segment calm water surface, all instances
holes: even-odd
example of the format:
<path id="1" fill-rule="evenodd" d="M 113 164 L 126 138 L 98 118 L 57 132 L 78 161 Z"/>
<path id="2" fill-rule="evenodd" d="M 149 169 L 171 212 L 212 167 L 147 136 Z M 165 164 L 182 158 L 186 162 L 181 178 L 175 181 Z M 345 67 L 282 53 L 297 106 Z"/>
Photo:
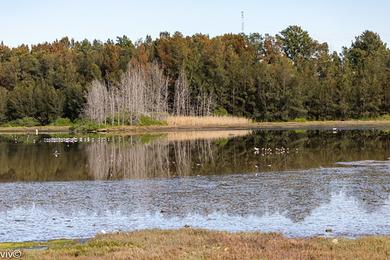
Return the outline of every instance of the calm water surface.
<path id="1" fill-rule="evenodd" d="M 177 133 L 125 137 L 121 136 L 21 135 L 0 135 L 0 241 L 20 241 L 91 237 L 100 232 L 125 231 L 149 228 L 179 228 L 186 225 L 217 230 L 279 232 L 289 236 L 332 236 L 339 235 L 352 237 L 377 234 L 390 235 L 390 130 L 351 130 L 347 131 L 247 131 L 225 132 Z"/>

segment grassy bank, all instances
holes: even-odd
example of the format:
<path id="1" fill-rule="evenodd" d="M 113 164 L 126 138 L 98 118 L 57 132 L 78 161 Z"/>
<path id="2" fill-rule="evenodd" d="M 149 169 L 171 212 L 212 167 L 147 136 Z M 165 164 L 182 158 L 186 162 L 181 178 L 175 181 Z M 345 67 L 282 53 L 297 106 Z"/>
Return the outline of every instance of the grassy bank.
<path id="1" fill-rule="evenodd" d="M 390 119 L 383 118 L 362 120 L 332 121 L 309 121 L 301 120 L 285 122 L 254 122 L 246 118 L 234 117 L 218 117 L 168 117 L 166 121 L 157 123 L 144 123 L 140 125 L 125 126 L 97 125 L 92 123 L 65 125 L 58 126 L 54 125 L 44 126 L 32 126 L 28 127 L 18 126 L 14 126 L 0 127 L 0 133 L 35 133 L 37 129 L 40 132 L 70 132 L 72 129 L 78 132 L 101 132 L 124 133 L 138 133 L 161 132 L 184 131 L 211 130 L 238 130 L 261 129 L 315 129 L 328 129 L 337 128 L 341 129 L 368 128 L 381 128 L 390 129 Z"/>
<path id="2" fill-rule="evenodd" d="M 53 241 L 49 242 L 0 244 L 0 250 L 17 248 L 22 250 L 24 259 L 73 259 L 77 257 L 83 259 L 208 259 L 388 259 L 390 255 L 390 237 L 368 237 L 356 239 L 330 239 L 320 238 L 298 239 L 286 238 L 279 234 L 243 233 L 235 233 L 219 232 L 191 229 L 184 229 L 167 231 L 157 230 L 150 230 L 116 234 L 100 235 L 83 243 L 70 240 Z"/>
<path id="3" fill-rule="evenodd" d="M 305 121 L 299 122 L 295 121 L 287 122 L 253 122 L 244 118 L 214 117 L 199 118 L 195 117 L 169 117 L 165 125 L 133 126 L 108 126 L 103 129 L 108 132 L 127 133 L 160 132 L 185 131 L 208 130 L 238 130 L 261 129 L 268 129 L 272 130 L 284 129 L 288 130 L 297 129 L 330 129 L 334 128 L 345 129 L 364 128 L 368 129 L 373 128 L 383 128 L 390 129 L 390 120 L 359 120 L 337 121 Z"/>
<path id="4" fill-rule="evenodd" d="M 6 127 L 0 127 L 0 133 L 28 133 L 35 134 L 37 129 L 39 133 L 56 133 L 60 132 L 62 133 L 69 132 L 70 126 L 35 126 L 31 127 L 19 126 L 8 126 Z"/>

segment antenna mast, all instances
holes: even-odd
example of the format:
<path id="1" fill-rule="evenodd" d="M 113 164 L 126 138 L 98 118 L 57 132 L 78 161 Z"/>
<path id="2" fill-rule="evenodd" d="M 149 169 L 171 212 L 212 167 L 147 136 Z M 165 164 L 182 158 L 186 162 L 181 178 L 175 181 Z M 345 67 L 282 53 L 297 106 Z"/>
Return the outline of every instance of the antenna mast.
<path id="1" fill-rule="evenodd" d="M 241 28 L 243 34 L 245 30 L 245 24 L 244 15 L 244 11 L 241 11 L 241 18 L 242 22 L 241 20 L 242 24 L 241 22 Z"/>

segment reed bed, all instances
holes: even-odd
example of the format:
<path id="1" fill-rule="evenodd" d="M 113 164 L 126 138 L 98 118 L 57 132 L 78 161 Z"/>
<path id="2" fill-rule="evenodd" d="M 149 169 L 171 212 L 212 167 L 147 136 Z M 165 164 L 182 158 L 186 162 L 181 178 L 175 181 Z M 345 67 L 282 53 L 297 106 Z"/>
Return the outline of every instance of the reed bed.
<path id="1" fill-rule="evenodd" d="M 245 126 L 253 124 L 252 120 L 245 118 L 241 117 L 225 116 L 169 116 L 167 119 L 168 126 L 179 127 L 209 127 L 216 126 L 214 127 L 223 126 Z"/>

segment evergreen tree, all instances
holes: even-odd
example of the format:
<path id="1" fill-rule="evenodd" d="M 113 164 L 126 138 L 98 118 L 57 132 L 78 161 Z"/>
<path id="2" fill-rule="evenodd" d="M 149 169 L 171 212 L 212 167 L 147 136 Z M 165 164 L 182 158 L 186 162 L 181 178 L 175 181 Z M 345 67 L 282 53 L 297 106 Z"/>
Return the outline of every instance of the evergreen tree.
<path id="1" fill-rule="evenodd" d="M 220 112 L 249 117 L 258 120 L 289 120 L 299 117 L 321 120 L 330 119 L 345 119 L 378 116 L 390 113 L 390 51 L 377 33 L 366 31 L 356 38 L 350 47 L 345 47 L 340 54 L 330 53 L 326 43 L 320 43 L 311 37 L 308 32 L 298 26 L 290 26 L 275 36 L 254 34 L 229 34 L 213 37 L 201 34 L 190 36 L 183 36 L 179 31 L 172 34 L 164 32 L 155 40 L 149 36 L 134 43 L 126 36 L 104 42 L 96 40 L 91 42 L 87 40 L 77 41 L 65 37 L 50 43 L 46 43 L 29 46 L 23 45 L 12 48 L 0 43 L 0 123 L 26 117 L 32 117 L 44 124 L 52 122 L 57 118 L 64 117 L 75 120 L 83 116 L 86 94 L 95 79 L 105 84 L 107 91 L 113 92 L 118 88 L 129 65 L 137 64 L 146 67 L 157 62 L 167 80 L 168 112 L 174 112 L 175 84 L 180 74 L 186 74 L 190 104 L 190 108 L 205 107 L 206 101 L 213 100 L 213 108 Z"/>

